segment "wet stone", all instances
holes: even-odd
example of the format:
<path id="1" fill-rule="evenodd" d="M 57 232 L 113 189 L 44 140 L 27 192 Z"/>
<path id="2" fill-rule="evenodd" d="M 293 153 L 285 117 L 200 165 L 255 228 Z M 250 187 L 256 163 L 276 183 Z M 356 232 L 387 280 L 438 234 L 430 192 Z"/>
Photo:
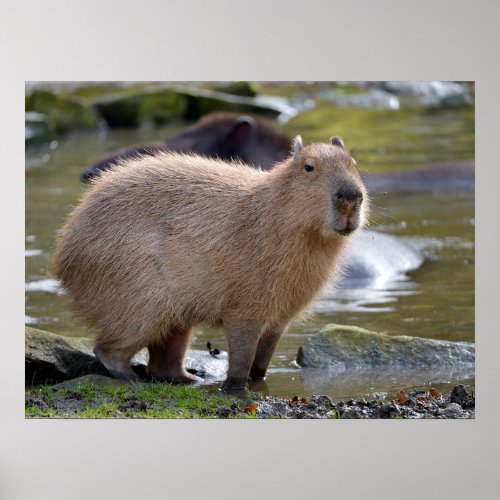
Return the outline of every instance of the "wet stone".
<path id="1" fill-rule="evenodd" d="M 444 416 L 448 418 L 455 418 L 461 415 L 462 413 L 462 409 L 460 405 L 456 403 L 451 403 L 445 408 L 444 412 Z"/>
<path id="2" fill-rule="evenodd" d="M 313 395 L 310 400 L 310 403 L 315 403 L 315 404 L 328 410 L 335 407 L 333 400 L 329 397 L 325 395 Z"/>
<path id="3" fill-rule="evenodd" d="M 281 402 L 263 402 L 258 404 L 257 411 L 257 415 L 263 418 L 278 417 L 282 417 L 290 415 L 292 412 L 292 410 L 288 404 Z"/>
<path id="4" fill-rule="evenodd" d="M 48 410 L 50 407 L 45 401 L 42 397 L 35 394 L 28 394 L 25 398 L 25 407 L 29 407 L 33 406 L 41 410 Z"/>
<path id="5" fill-rule="evenodd" d="M 219 418 L 224 418 L 226 419 L 233 415 L 234 415 L 234 410 L 230 408 L 218 408 L 216 412 L 216 416 Z"/>
<path id="6" fill-rule="evenodd" d="M 399 407 L 399 406 L 394 403 L 389 403 L 387 404 L 383 404 L 379 409 L 379 418 L 395 418 L 395 417 L 400 415 L 401 413 Z"/>
<path id="7" fill-rule="evenodd" d="M 450 394 L 450 402 L 458 404 L 464 408 L 475 408 L 475 398 L 469 395 L 464 386 L 460 384 L 454 387 Z"/>

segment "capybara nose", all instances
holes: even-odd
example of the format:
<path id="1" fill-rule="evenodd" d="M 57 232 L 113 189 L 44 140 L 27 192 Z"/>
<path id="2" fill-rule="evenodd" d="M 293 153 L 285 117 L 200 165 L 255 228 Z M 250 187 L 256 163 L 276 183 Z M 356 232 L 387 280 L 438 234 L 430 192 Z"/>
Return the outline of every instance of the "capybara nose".
<path id="1" fill-rule="evenodd" d="M 355 188 L 345 188 L 337 191 L 334 196 L 336 200 L 350 203 L 362 203 L 363 196 L 360 190 Z"/>

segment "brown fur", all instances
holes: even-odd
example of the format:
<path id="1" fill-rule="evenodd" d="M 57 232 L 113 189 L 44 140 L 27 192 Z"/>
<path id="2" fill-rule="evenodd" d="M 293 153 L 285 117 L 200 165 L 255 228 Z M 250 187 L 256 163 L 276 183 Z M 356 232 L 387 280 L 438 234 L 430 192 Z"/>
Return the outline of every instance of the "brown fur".
<path id="1" fill-rule="evenodd" d="M 159 379 L 186 382 L 193 378 L 182 368 L 192 326 L 199 324 L 223 325 L 227 329 L 229 345 L 229 373 L 224 388 L 244 388 L 248 377 L 263 377 L 280 336 L 290 321 L 304 312 L 339 267 L 339 254 L 349 238 L 336 231 L 347 233 L 364 223 L 367 202 L 339 200 L 338 192 L 366 194 L 353 159 L 341 146 L 314 144 L 303 148 L 297 141 L 295 154 L 270 171 L 261 171 L 239 163 L 229 163 L 190 155 L 163 153 L 125 162 L 98 178 L 68 219 L 54 254 L 54 271 L 81 314 L 100 331 L 96 341 L 96 353 L 114 376 L 132 379 L 134 375 L 129 365 L 130 357 L 146 345 L 151 353 L 150 374 Z M 305 163 L 314 166 L 312 173 L 304 170 Z M 352 226 L 345 230 L 348 215 Z"/>

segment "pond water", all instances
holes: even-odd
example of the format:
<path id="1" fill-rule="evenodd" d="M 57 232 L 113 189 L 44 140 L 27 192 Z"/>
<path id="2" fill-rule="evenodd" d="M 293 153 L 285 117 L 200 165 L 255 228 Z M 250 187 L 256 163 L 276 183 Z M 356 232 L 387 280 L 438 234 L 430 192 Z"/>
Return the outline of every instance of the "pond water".
<path id="1" fill-rule="evenodd" d="M 391 335 L 408 335 L 447 340 L 474 341 L 474 248 L 475 216 L 473 193 L 437 194 L 376 195 L 373 200 L 372 229 L 402 237 L 426 256 L 423 265 L 414 272 L 359 288 L 339 288 L 330 291 L 314 305 L 314 314 L 305 322 L 293 325 L 282 338 L 272 362 L 267 382 L 251 386 L 274 395 L 310 395 L 316 393 L 327 393 L 336 399 L 391 394 L 402 387 L 421 386 L 429 383 L 442 390 L 456 381 L 474 385 L 474 374 L 425 372 L 365 374 L 331 377 L 327 373 L 309 372 L 298 369 L 294 363 L 298 347 L 312 334 L 328 323 L 355 325 Z M 57 293 L 57 283 L 47 275 L 47 264 L 57 230 L 86 187 L 79 182 L 80 171 L 107 152 L 122 146 L 165 138 L 174 131 L 174 126 L 158 129 L 125 130 L 90 133 L 68 136 L 55 144 L 27 149 L 26 157 L 26 323 L 45 330 L 72 336 L 88 336 L 94 333 L 73 317 L 65 297 Z M 472 107 L 458 110 L 344 110 L 324 103 L 315 109 L 301 114 L 281 127 L 290 135 L 301 132 L 304 140 L 324 140 L 334 134 L 341 135 L 353 149 L 363 171 L 372 172 L 412 167 L 438 161 L 474 158 L 474 112 Z M 216 347 L 225 350 L 227 344 L 221 330 L 198 329 L 193 348 L 205 349 L 208 340 Z"/>

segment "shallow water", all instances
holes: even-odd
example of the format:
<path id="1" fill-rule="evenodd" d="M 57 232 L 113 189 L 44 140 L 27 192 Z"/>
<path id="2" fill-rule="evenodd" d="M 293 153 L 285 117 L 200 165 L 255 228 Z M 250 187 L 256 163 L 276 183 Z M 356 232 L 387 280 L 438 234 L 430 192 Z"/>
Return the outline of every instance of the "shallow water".
<path id="1" fill-rule="evenodd" d="M 474 197 L 472 193 L 448 195 L 379 195 L 373 201 L 372 229 L 400 236 L 425 255 L 426 259 L 420 268 L 406 275 L 391 276 L 357 288 L 336 287 L 314 305 L 314 314 L 303 323 L 293 325 L 280 341 L 267 381 L 252 387 L 277 395 L 325 393 L 339 399 L 389 393 L 401 388 L 430 383 L 442 390 L 447 384 L 462 381 L 474 384 L 472 373 L 381 373 L 368 376 L 362 374 L 345 377 L 299 370 L 294 363 L 298 348 L 310 334 L 329 323 L 349 324 L 393 335 L 401 334 L 439 339 L 474 341 Z M 72 316 L 65 298 L 58 293 L 57 283 L 47 275 L 47 263 L 57 230 L 86 187 L 79 182 L 80 171 L 105 153 L 118 147 L 163 138 L 172 133 L 174 127 L 152 130 L 130 130 L 84 134 L 67 137 L 52 145 L 29 149 L 26 158 L 26 322 L 42 329 L 68 335 L 87 336 L 93 333 Z M 404 111 L 339 110 L 326 105 L 313 111 L 324 119 L 322 127 L 310 128 L 306 112 L 284 126 L 291 135 L 302 125 L 304 141 L 328 137 L 332 128 L 349 142 L 363 160 L 362 170 L 373 171 L 413 166 L 433 161 L 473 158 L 473 112 L 455 111 L 410 112 Z M 210 329 L 199 329 L 192 347 L 204 349 L 209 339 L 214 347 L 226 349 L 226 342 L 222 332 Z M 339 119 L 339 115 L 350 118 L 341 127 L 325 126 L 333 116 Z M 349 133 L 349 126 L 355 127 L 355 132 Z"/>

